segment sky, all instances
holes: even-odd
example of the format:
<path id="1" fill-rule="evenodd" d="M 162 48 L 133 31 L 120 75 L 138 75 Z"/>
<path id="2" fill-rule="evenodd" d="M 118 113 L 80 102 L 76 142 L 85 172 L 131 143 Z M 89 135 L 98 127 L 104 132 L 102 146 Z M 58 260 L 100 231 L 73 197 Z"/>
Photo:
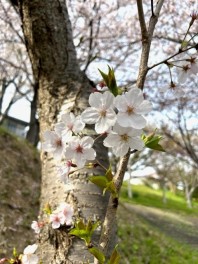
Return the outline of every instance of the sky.
<path id="1" fill-rule="evenodd" d="M 28 122 L 30 121 L 30 102 L 24 98 L 17 101 L 17 102 L 13 104 L 10 110 L 8 115 L 12 117 L 14 117 L 21 120 Z M 10 100 L 10 98 L 13 93 L 13 87 L 10 85 L 3 101 L 2 111 L 4 112 Z"/>

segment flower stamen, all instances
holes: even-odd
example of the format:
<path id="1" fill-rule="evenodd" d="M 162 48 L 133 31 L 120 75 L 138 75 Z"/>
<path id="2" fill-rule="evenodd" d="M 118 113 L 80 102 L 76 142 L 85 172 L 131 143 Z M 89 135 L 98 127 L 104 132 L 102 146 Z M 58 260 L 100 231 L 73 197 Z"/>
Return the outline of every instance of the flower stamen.
<path id="1" fill-rule="evenodd" d="M 57 147 L 62 147 L 62 143 L 61 139 L 57 139 L 55 143 Z"/>
<path id="2" fill-rule="evenodd" d="M 83 149 L 81 145 L 78 145 L 75 149 L 77 153 L 83 153 Z"/>
<path id="3" fill-rule="evenodd" d="M 130 137 L 126 134 L 122 134 L 124 135 L 120 135 L 122 141 L 123 141 L 127 142 L 129 138 Z"/>
<path id="4" fill-rule="evenodd" d="M 129 114 L 127 115 L 130 115 L 134 113 L 134 108 L 130 106 L 127 106 L 127 111 L 125 111 Z"/>

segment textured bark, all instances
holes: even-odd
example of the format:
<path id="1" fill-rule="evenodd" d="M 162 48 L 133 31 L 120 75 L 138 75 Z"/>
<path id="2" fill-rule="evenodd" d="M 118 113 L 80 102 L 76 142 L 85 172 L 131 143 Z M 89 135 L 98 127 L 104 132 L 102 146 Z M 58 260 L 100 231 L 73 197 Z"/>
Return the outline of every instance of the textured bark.
<path id="1" fill-rule="evenodd" d="M 58 0 L 20 0 L 18 3 L 27 48 L 32 64 L 33 72 L 35 80 L 38 84 L 39 114 L 40 128 L 41 138 L 44 131 L 52 128 L 57 121 L 60 113 L 71 110 L 77 113 L 86 107 L 87 103 L 87 97 L 91 90 L 87 77 L 80 71 L 76 57 L 75 49 L 73 44 L 71 27 L 66 7 L 64 1 Z M 64 185 L 57 180 L 55 164 L 51 156 L 46 153 L 41 153 L 42 167 L 42 178 L 41 211 L 47 202 L 56 207 L 61 201 L 66 201 L 72 204 L 75 210 L 75 214 L 87 218 L 96 218 L 103 219 L 105 213 L 107 201 L 106 197 L 102 197 L 101 192 L 97 187 L 88 182 L 87 177 L 88 173 L 85 169 L 81 174 L 72 175 L 72 190 L 66 192 Z M 58 264 L 71 263 L 81 263 L 88 260 L 91 262 L 93 259 L 85 248 L 83 243 L 77 239 L 68 237 L 67 230 L 52 230 L 50 226 L 46 226 L 42 232 L 39 240 L 40 244 L 40 256 L 44 264 L 54 263 Z M 107 164 L 107 152 L 101 144 L 95 146 L 98 152 L 98 158 Z M 93 173 L 103 173 L 99 169 Z M 92 133 L 90 129 L 89 134 Z"/>
<path id="2" fill-rule="evenodd" d="M 37 146 L 37 145 L 39 141 L 39 122 L 36 116 L 37 109 L 38 93 L 38 85 L 37 82 L 34 86 L 34 93 L 33 100 L 31 102 L 30 122 L 29 129 L 27 133 L 26 138 L 29 142 L 35 146 Z"/>

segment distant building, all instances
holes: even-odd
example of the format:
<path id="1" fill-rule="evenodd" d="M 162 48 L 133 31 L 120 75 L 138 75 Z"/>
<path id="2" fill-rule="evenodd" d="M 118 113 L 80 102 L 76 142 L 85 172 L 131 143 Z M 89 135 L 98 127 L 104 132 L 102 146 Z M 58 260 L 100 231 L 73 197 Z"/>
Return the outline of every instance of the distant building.
<path id="1" fill-rule="evenodd" d="M 3 121 L 2 126 L 2 127 L 6 128 L 9 132 L 21 137 L 25 137 L 27 132 L 27 128 L 29 125 L 29 123 L 12 117 L 10 116 L 6 116 Z"/>

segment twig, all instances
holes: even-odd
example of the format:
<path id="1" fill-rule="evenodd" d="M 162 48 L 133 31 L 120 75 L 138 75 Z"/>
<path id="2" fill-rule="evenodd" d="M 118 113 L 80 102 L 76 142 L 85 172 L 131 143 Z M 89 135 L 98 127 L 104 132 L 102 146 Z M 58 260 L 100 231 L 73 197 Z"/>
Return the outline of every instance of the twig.
<path id="1" fill-rule="evenodd" d="M 155 67 L 160 65 L 161 64 L 169 62 L 167 61 L 173 58 L 179 54 L 183 53 L 189 50 L 194 48 L 196 49 L 198 48 L 198 44 L 195 44 L 195 45 L 188 48 L 184 50 L 180 49 L 179 50 L 178 52 L 173 55 L 172 55 L 169 57 L 161 61 L 160 62 L 153 65 L 147 68 L 147 72 L 148 71 Z"/>
<path id="2" fill-rule="evenodd" d="M 142 44 L 142 51 L 141 55 L 139 71 L 137 80 L 137 84 L 136 82 L 138 88 L 143 89 L 145 80 L 148 70 L 148 62 L 150 50 L 151 43 L 153 36 L 154 31 L 156 23 L 157 23 L 160 11 L 164 2 L 164 0 L 159 0 L 157 3 L 155 11 L 155 15 L 150 17 L 149 25 L 147 33 L 143 35 Z M 141 32 L 144 32 L 145 30 L 145 23 L 144 14 L 142 13 L 141 6 L 141 2 L 143 2 L 138 0 L 135 2 L 137 2 L 139 18 L 140 22 Z"/>
<path id="3" fill-rule="evenodd" d="M 142 42 L 145 42 L 143 41 L 147 40 L 148 36 L 148 34 L 145 20 L 143 8 L 142 0 L 137 0 L 137 4 L 139 19 L 141 31 L 142 38 Z"/>
<path id="4" fill-rule="evenodd" d="M 155 16 L 154 11 L 153 0 L 151 0 L 151 8 L 152 16 Z"/>

